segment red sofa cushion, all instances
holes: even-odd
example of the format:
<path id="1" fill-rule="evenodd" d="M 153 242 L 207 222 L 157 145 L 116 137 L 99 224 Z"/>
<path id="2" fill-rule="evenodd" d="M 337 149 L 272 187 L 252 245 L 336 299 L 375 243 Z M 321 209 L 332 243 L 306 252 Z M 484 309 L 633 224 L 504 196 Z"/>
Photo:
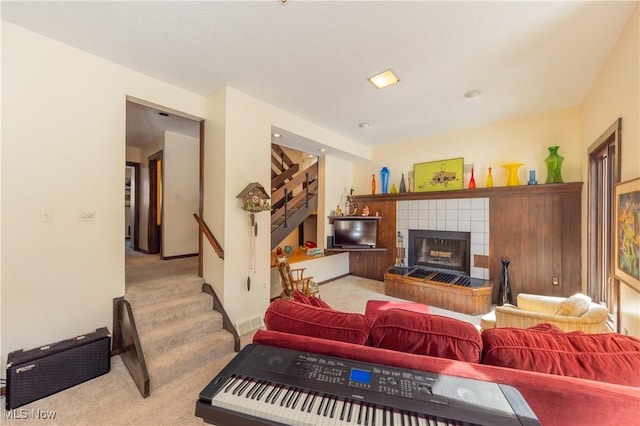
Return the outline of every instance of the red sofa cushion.
<path id="1" fill-rule="evenodd" d="M 564 333 L 553 330 L 545 331 L 530 329 L 506 328 L 485 329 L 482 334 L 483 346 L 483 364 L 575 377 L 632 386 L 640 387 L 640 375 L 637 370 L 640 365 L 640 340 L 616 333 L 590 334 L 579 332 Z"/>
<path id="2" fill-rule="evenodd" d="M 379 300 L 369 300 L 367 302 L 364 315 L 368 318 L 371 323 L 373 323 L 381 312 L 391 309 L 403 309 L 416 312 L 426 313 L 430 313 L 430 308 L 426 305 L 421 303 L 409 302 L 406 301 L 398 302 Z"/>
<path id="3" fill-rule="evenodd" d="M 394 350 L 407 353 L 440 357 L 476 363 L 480 361 L 482 353 L 482 341 L 479 331 L 472 324 L 451 318 L 400 309 L 390 309 L 380 313 L 371 326 L 369 342 L 369 346 Z"/>
<path id="4" fill-rule="evenodd" d="M 296 335 L 267 330 L 258 330 L 253 336 L 253 343 L 309 352 L 372 363 L 432 372 L 489 381 L 511 385 L 520 391 L 542 424 L 546 426 L 581 426 L 593 424 L 609 425 L 613 424 L 628 425 L 637 424 L 637 408 L 640 403 L 640 388 L 636 388 L 570 377 L 556 376 L 540 373 L 464 362 L 440 358 L 401 353 L 394 351 Z"/>
<path id="5" fill-rule="evenodd" d="M 265 324 L 267 329 L 301 335 L 346 342 L 362 345 L 366 344 L 369 334 L 369 321 L 361 314 L 340 312 L 327 308 L 318 307 L 282 299 L 278 299 L 271 303 L 265 314 Z"/>

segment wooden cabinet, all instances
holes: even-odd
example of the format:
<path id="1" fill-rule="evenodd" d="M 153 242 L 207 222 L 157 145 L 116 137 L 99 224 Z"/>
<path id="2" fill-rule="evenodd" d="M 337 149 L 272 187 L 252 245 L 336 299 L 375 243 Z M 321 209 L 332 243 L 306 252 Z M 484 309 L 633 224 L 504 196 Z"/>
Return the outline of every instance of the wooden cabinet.
<path id="1" fill-rule="evenodd" d="M 519 292 L 567 297 L 581 290 L 581 202 L 582 182 L 556 184 L 468 189 L 447 191 L 393 194 L 357 195 L 354 200 L 361 206 L 368 205 L 373 215 L 377 211 L 383 218 L 379 226 L 378 247 L 388 247 L 386 258 L 386 269 L 395 263 L 396 227 L 396 201 L 407 200 L 470 198 L 489 198 L 490 231 L 489 254 L 489 277 L 493 284 L 493 303 L 497 301 L 498 290 L 502 275 L 501 258 L 510 259 L 509 274 L 514 301 Z M 358 259 L 354 258 L 354 271 L 364 265 L 355 263 Z M 558 283 L 554 286 L 554 277 Z"/>
<path id="2" fill-rule="evenodd" d="M 349 271 L 351 275 L 363 277 L 381 281 L 384 280 L 384 275 L 386 271 L 390 266 L 387 261 L 387 254 L 388 250 L 384 249 L 379 251 L 353 251 L 349 253 Z"/>

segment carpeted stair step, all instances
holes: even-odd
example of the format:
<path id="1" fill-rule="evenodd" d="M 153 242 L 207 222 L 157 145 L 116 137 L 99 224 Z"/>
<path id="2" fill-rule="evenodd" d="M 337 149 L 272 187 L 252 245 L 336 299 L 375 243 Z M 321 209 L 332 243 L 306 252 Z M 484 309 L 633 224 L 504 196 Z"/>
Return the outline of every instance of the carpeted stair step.
<path id="1" fill-rule="evenodd" d="M 139 333 L 144 355 L 147 360 L 154 358 L 163 352 L 172 350 L 174 348 L 183 346 L 203 337 L 217 332 L 222 329 L 222 317 L 217 311 L 209 310 L 209 311 L 190 317 L 175 321 L 162 327 L 157 327 L 147 331 Z"/>
<path id="2" fill-rule="evenodd" d="M 189 342 L 173 348 L 153 357 L 147 357 L 147 364 L 150 376 L 150 383 L 151 393 L 157 392 L 159 387 L 166 384 L 183 375 L 217 359 L 227 356 L 233 352 L 234 342 L 232 335 L 225 330 L 221 330 L 195 341 Z"/>
<path id="3" fill-rule="evenodd" d="M 127 289 L 125 297 L 131 304 L 134 308 L 139 308 L 143 306 L 173 299 L 192 294 L 201 293 L 203 280 L 201 277 L 193 276 L 177 280 L 168 280 L 157 283 L 149 283 L 145 285 L 136 286 L 136 288 L 131 289 Z"/>
<path id="4" fill-rule="evenodd" d="M 212 297 L 208 294 L 200 292 L 191 295 L 175 298 L 165 301 L 149 304 L 134 308 L 136 324 L 140 333 L 144 333 L 155 328 L 167 326 L 167 323 L 176 321 L 201 314 L 212 310 L 213 304 Z"/>

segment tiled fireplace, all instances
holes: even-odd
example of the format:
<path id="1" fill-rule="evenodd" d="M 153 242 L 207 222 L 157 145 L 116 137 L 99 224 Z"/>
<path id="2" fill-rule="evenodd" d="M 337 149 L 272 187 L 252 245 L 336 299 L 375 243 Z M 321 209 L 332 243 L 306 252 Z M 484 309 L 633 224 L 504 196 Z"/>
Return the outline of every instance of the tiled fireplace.
<path id="1" fill-rule="evenodd" d="M 456 270 L 460 273 L 476 278 L 489 280 L 489 268 L 474 266 L 474 257 L 478 255 L 489 256 L 489 198 L 467 198 L 458 199 L 418 200 L 398 201 L 396 214 L 397 220 L 396 229 L 402 234 L 405 249 L 410 258 L 404 260 L 409 267 L 426 262 L 435 262 L 435 264 L 425 265 L 438 267 L 437 262 L 447 262 L 446 256 L 464 249 L 453 247 L 446 247 L 441 250 L 436 247 L 428 248 L 428 253 L 437 255 L 429 259 L 415 259 L 416 247 L 408 247 L 410 239 L 410 229 L 413 238 L 417 231 L 451 231 L 452 235 L 470 235 L 470 242 L 468 252 L 467 264 L 460 267 L 449 268 L 444 265 L 446 269 Z M 421 246 L 418 251 L 427 243 L 420 239 Z"/>

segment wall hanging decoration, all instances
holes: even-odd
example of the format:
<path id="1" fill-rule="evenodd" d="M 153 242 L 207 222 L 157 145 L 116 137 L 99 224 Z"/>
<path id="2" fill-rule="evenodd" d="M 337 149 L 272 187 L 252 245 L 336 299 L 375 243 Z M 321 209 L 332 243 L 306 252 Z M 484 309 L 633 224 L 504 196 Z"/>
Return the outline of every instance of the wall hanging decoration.
<path id="1" fill-rule="evenodd" d="M 414 191 L 420 192 L 448 190 L 463 189 L 463 182 L 464 158 L 453 158 L 444 160 L 414 164 Z"/>
<path id="2" fill-rule="evenodd" d="M 236 197 L 242 199 L 242 206 L 244 210 L 252 212 L 260 212 L 266 210 L 270 210 L 271 206 L 269 201 L 270 197 L 262 185 L 256 182 L 254 182 L 247 185 Z"/>
<path id="3" fill-rule="evenodd" d="M 636 179 L 616 184 L 614 189 L 615 197 L 615 217 L 614 256 L 615 262 L 614 276 L 640 293 L 640 177 Z"/>
<path id="4" fill-rule="evenodd" d="M 242 208 L 245 210 L 250 212 L 250 236 L 251 240 L 250 257 L 250 272 L 255 272 L 255 241 L 258 234 L 258 225 L 254 213 L 266 210 L 270 210 L 269 196 L 263 186 L 256 182 L 251 182 L 236 196 L 242 200 Z M 251 279 L 248 275 L 246 283 L 247 291 L 250 291 L 251 287 Z"/>
<path id="5" fill-rule="evenodd" d="M 507 181 L 506 186 L 520 186 L 520 181 L 518 175 L 518 169 L 525 164 L 523 163 L 508 163 L 501 166 L 507 169 L 508 173 L 508 177 Z"/>
<path id="6" fill-rule="evenodd" d="M 546 183 L 548 184 L 553 183 L 562 183 L 563 179 L 561 173 L 561 168 L 564 157 L 560 156 L 558 153 L 559 146 L 552 146 L 548 147 L 549 155 L 544 161 L 547 167 L 548 171 Z"/>

